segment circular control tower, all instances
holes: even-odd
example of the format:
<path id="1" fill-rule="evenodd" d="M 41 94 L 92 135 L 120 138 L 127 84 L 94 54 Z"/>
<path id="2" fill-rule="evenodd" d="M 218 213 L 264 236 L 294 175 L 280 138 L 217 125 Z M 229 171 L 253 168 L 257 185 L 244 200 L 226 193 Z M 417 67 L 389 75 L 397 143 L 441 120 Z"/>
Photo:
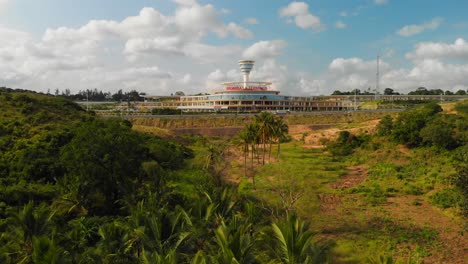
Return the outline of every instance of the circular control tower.
<path id="1" fill-rule="evenodd" d="M 239 66 L 243 76 L 243 81 L 239 82 L 227 82 L 222 84 L 226 87 L 223 91 L 218 91 L 214 94 L 224 93 L 235 92 L 264 92 L 274 94 L 278 94 L 278 91 L 273 91 L 268 88 L 272 83 L 270 82 L 254 82 L 250 81 L 250 72 L 251 72 L 256 61 L 250 60 L 239 60 Z"/>

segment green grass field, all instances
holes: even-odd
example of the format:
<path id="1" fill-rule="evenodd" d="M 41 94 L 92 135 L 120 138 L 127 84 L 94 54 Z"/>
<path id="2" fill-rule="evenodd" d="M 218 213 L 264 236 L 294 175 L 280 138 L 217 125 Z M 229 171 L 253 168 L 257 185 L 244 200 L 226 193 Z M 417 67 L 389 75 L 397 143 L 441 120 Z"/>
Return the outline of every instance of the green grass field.
<path id="1" fill-rule="evenodd" d="M 317 240 L 335 242 L 333 263 L 379 263 L 375 256 L 392 257 L 400 263 L 409 263 L 436 262 L 444 259 L 461 260 L 465 251 L 466 239 L 460 236 L 462 242 L 459 251 L 451 255 L 443 245 L 447 243 L 446 237 L 459 235 L 462 229 L 460 220 L 452 209 L 442 210 L 431 204 L 434 195 L 446 188 L 450 177 L 455 171 L 447 156 L 430 149 L 410 150 L 380 138 L 376 138 L 347 157 L 333 157 L 321 149 L 310 148 L 301 141 L 293 141 L 282 145 L 280 159 L 272 158 L 271 163 L 261 166 L 255 161 L 255 173 L 256 189 L 252 184 L 252 180 L 243 176 L 243 158 L 232 161 L 230 173 L 240 179 L 239 188 L 269 205 L 281 209 L 297 212 L 301 217 L 311 221 Z M 359 182 L 345 188 L 335 188 L 346 179 L 341 178 L 350 168 L 361 167 L 365 174 Z M 430 217 L 443 219 L 431 224 Z M 272 152 L 272 157 L 276 157 L 276 147 Z M 250 159 L 247 164 L 250 168 Z"/>

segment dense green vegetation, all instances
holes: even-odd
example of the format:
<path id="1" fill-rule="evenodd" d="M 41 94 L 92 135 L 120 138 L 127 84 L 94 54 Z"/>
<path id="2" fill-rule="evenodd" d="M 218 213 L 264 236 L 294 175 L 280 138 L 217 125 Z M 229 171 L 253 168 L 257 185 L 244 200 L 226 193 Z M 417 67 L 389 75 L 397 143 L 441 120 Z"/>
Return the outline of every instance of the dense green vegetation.
<path id="1" fill-rule="evenodd" d="M 420 107 L 403 113 L 398 116 L 394 122 L 388 117 L 382 120 L 379 126 L 379 133 L 383 135 L 389 135 L 395 142 L 405 144 L 410 147 L 424 147 L 433 149 L 442 156 L 449 156 L 452 160 L 451 162 L 458 172 L 447 180 L 453 183 L 453 189 L 446 189 L 434 194 L 431 198 L 432 202 L 441 207 L 460 207 L 464 215 L 468 216 L 467 172 L 468 156 L 468 118 L 466 108 L 467 102 L 456 105 L 459 114 L 444 114 L 441 107 L 434 103 L 424 105 Z M 453 151 L 450 155 L 448 151 Z"/>
<path id="2" fill-rule="evenodd" d="M 274 218 L 268 214 L 268 208 L 236 190 L 217 176 L 223 159 L 222 145 L 215 145 L 203 139 L 186 142 L 194 145 L 196 152 L 178 143 L 133 131 L 128 121 L 117 119 L 99 119 L 68 100 L 39 94 L 2 89 L 0 93 L 0 165 L 0 263 L 263 263 L 272 261 L 288 263 L 312 263 L 317 259 L 327 259 L 327 247 L 315 245 L 307 223 L 292 215 L 285 219 L 281 212 Z"/>
<path id="3" fill-rule="evenodd" d="M 294 212 L 312 222 L 311 229 L 317 233 L 320 241 L 334 244 L 331 253 L 331 263 L 408 263 L 457 262 L 463 259 L 466 242 L 466 220 L 462 216 L 466 211 L 467 186 L 466 133 L 466 102 L 455 105 L 458 114 L 442 112 L 438 104 L 426 104 L 393 117 L 388 116 L 381 119 L 375 134 L 340 131 L 335 141 L 323 140 L 328 146 L 324 149 L 311 148 L 307 143 L 306 134 L 299 140 L 282 144 L 279 161 L 257 167 L 255 175 L 255 189 L 250 181 L 241 178 L 240 187 L 243 192 L 251 193 L 280 210 Z M 242 175 L 242 163 L 238 160 L 231 172 Z M 456 253 L 446 247 L 460 249 Z M 453 240 L 447 241 L 448 231 Z M 439 122 L 444 122 L 444 129 L 440 128 Z M 437 218 L 446 219 L 439 221 L 430 221 Z M 401 137 L 405 132 L 411 137 Z"/>
<path id="4" fill-rule="evenodd" d="M 134 131 L 128 121 L 120 119 L 99 119 L 66 99 L 27 92 L 0 89 L 0 263 L 367 263 L 420 263 L 422 258 L 433 257 L 444 252 L 439 240 L 440 228 L 417 222 L 405 222 L 389 213 L 388 199 L 407 198 L 415 209 L 428 203 L 446 210 L 455 217 L 468 212 L 467 103 L 455 105 L 456 114 L 447 114 L 436 104 L 423 105 L 398 115 L 383 117 L 374 135 L 352 133 L 344 130 L 323 149 L 307 148 L 305 140 L 290 140 L 287 124 L 299 122 L 301 117 L 282 118 L 265 112 L 243 122 L 247 127 L 233 140 L 198 137 L 184 137 L 175 142 Z M 340 187 L 340 177 L 348 171 L 349 167 L 365 168 L 368 177 L 346 187 Z M 350 124 L 355 116 L 341 114 L 340 120 Z M 233 148 L 240 153 L 238 160 L 230 160 Z M 226 178 L 240 176 L 235 185 L 227 183 Z"/>

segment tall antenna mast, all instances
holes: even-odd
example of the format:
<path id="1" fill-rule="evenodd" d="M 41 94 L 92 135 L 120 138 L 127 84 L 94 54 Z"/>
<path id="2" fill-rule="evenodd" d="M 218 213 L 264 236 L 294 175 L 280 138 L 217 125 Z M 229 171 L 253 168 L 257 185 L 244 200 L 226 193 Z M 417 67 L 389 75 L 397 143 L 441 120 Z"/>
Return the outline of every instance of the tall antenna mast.
<path id="1" fill-rule="evenodd" d="M 380 91 L 380 71 L 379 67 L 380 61 L 380 57 L 378 54 L 377 58 L 377 62 L 376 79 L 376 85 L 375 96 L 375 100 L 377 100 L 377 96 L 379 91 Z"/>

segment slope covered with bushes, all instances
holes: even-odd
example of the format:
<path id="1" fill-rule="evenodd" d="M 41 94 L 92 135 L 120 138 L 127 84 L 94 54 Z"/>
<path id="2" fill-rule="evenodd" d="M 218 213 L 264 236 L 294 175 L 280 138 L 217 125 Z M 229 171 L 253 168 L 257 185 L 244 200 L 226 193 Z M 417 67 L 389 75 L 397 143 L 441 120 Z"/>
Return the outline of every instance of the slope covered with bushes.
<path id="1" fill-rule="evenodd" d="M 229 186 L 214 175 L 223 159 L 220 147 L 203 140 L 194 145 L 204 150 L 196 153 L 181 144 L 133 131 L 129 122 L 119 119 L 101 119 L 83 111 L 79 106 L 67 100 L 30 92 L 0 89 L 0 263 L 263 263 L 273 261 L 293 261 L 297 263 L 307 263 L 327 257 L 327 249 L 314 244 L 306 223 L 295 217 L 273 219 L 267 213 L 267 207 L 244 195 L 238 194 L 236 188 Z"/>

